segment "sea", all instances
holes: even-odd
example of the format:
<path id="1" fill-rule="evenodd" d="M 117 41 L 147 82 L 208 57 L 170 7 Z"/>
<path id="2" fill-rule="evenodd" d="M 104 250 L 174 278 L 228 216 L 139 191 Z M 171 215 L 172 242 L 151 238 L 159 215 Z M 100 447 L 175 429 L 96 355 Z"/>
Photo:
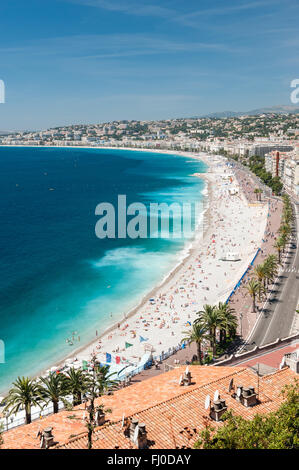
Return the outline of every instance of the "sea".
<path id="1" fill-rule="evenodd" d="M 20 147 L 0 147 L 0 217 L 1 222 L 0 239 L 0 348 L 5 355 L 0 356 L 0 392 L 6 391 L 18 376 L 34 376 L 62 359 L 120 320 L 155 286 L 161 282 L 186 254 L 192 237 L 174 237 L 175 224 L 170 222 L 170 236 L 164 236 L 162 229 L 160 236 L 140 238 L 98 238 L 95 227 L 101 216 L 96 213 L 96 207 L 103 202 L 115 207 L 115 224 L 118 225 L 118 195 L 125 195 L 127 204 L 141 203 L 148 209 L 151 203 L 181 204 L 202 201 L 204 197 L 205 183 L 193 173 L 206 173 L 208 167 L 201 161 L 185 156 L 146 151 L 133 151 L 118 149 L 50 148 Z M 192 229 L 199 222 L 192 212 Z M 144 216 L 150 224 L 151 215 L 145 212 Z"/>

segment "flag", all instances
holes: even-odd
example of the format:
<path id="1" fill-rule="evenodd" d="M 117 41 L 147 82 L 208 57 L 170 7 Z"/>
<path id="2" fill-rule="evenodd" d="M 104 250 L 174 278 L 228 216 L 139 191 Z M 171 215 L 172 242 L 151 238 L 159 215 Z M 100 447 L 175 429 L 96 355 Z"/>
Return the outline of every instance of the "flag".
<path id="1" fill-rule="evenodd" d="M 140 342 L 146 341 L 149 339 L 146 339 L 141 336 L 140 337 Z"/>
<path id="2" fill-rule="evenodd" d="M 127 342 L 125 342 L 125 348 L 129 348 L 130 347 L 134 345 Z"/>
<path id="3" fill-rule="evenodd" d="M 106 354 L 106 362 L 109 363 L 111 362 L 111 354 L 107 353 Z"/>
<path id="4" fill-rule="evenodd" d="M 120 364 L 120 356 L 116 356 L 116 364 Z"/>

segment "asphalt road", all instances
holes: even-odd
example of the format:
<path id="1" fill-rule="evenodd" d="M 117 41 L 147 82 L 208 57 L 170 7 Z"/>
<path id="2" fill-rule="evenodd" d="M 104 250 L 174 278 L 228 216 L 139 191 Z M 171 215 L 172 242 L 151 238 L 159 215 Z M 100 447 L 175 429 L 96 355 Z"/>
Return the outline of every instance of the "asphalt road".
<path id="1" fill-rule="evenodd" d="M 260 314 L 259 319 L 254 328 L 245 345 L 241 348 L 242 352 L 251 350 L 256 346 L 261 346 L 273 342 L 278 338 L 283 338 L 289 336 L 292 326 L 298 302 L 299 294 L 299 253 L 297 236 L 299 224 L 299 203 L 294 203 L 295 219 L 290 246 L 285 259 L 286 262 L 282 269 L 279 273 L 277 281 L 269 300 L 266 305 L 265 310 Z"/>

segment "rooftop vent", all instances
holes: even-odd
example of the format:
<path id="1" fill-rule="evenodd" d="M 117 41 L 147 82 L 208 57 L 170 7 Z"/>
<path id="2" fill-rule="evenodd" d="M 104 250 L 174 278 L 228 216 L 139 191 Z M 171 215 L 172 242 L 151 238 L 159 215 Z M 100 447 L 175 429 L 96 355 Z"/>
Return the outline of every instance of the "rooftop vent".
<path id="1" fill-rule="evenodd" d="M 187 367 L 183 375 L 180 376 L 179 381 L 179 385 L 183 386 L 187 386 L 191 385 L 191 381 L 192 377 L 188 367 Z"/>
<path id="2" fill-rule="evenodd" d="M 213 402 L 210 408 L 210 418 L 216 421 L 216 422 L 220 421 L 222 416 L 227 410 L 227 406 L 225 400 L 221 398 L 218 391 L 215 392 L 215 393 Z"/>
<path id="3" fill-rule="evenodd" d="M 245 388 L 241 385 L 237 385 L 237 390 L 233 397 L 243 405 L 246 407 L 250 407 L 256 405 L 258 401 L 256 392 L 255 391 L 254 387 L 251 386 L 247 388 Z"/>
<path id="4" fill-rule="evenodd" d="M 38 433 L 40 437 L 40 448 L 47 449 L 55 444 L 54 441 L 54 437 L 52 433 L 52 427 L 48 427 L 43 430 L 43 431 Z"/>
<path id="5" fill-rule="evenodd" d="M 129 431 L 129 437 L 132 442 L 136 445 L 137 445 L 138 449 L 145 449 L 148 447 L 147 434 L 146 427 L 144 423 L 139 423 L 137 419 L 132 419 L 130 424 Z"/>
<path id="6" fill-rule="evenodd" d="M 146 427 L 144 423 L 140 423 L 139 425 L 138 440 L 138 449 L 145 449 L 148 447 L 147 434 Z"/>

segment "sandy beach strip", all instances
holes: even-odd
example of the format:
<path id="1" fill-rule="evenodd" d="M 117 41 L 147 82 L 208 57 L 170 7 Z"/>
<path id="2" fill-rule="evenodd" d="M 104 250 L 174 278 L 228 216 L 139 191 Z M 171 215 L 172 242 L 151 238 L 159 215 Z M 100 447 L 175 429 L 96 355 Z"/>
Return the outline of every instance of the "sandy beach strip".
<path id="1" fill-rule="evenodd" d="M 193 241 L 185 258 L 181 259 L 179 253 L 177 266 L 129 312 L 103 332 L 98 325 L 95 325 L 95 338 L 87 344 L 73 350 L 60 361 L 54 363 L 60 369 L 70 357 L 76 359 L 75 364 L 82 365 L 82 361 L 88 361 L 92 353 L 96 354 L 99 361 L 106 363 L 106 353 L 112 354 L 112 367 L 116 361 L 120 363 L 119 367 L 131 364 L 137 367 L 146 350 L 151 349 L 155 357 L 179 345 L 183 337 L 183 332 L 190 329 L 190 325 L 196 317 L 196 313 L 206 304 L 215 304 L 226 299 L 248 266 L 262 242 L 266 226 L 268 206 L 263 204 L 250 206 L 234 175 L 230 180 L 227 175 L 234 172 L 226 166 L 227 159 L 219 156 L 211 156 L 204 153 L 198 153 L 152 149 L 102 147 L 74 147 L 68 146 L 63 148 L 82 148 L 142 151 L 151 153 L 180 155 L 202 161 L 208 165 L 208 172 L 200 175 L 207 182 L 207 206 L 204 213 L 203 222 L 196 230 Z M 228 252 L 238 252 L 241 261 L 233 262 L 219 260 Z M 228 187 L 238 188 L 238 194 L 229 195 Z M 45 369 L 36 376 L 45 374 Z M 61 148 L 54 145 L 48 148 Z M 126 348 L 125 343 L 132 345 Z"/>
<path id="2" fill-rule="evenodd" d="M 88 361 L 94 352 L 101 362 L 106 362 L 106 352 L 112 355 L 112 366 L 116 361 L 123 365 L 132 364 L 137 367 L 146 350 L 152 349 L 155 356 L 167 351 L 180 343 L 183 336 L 182 332 L 188 330 L 198 311 L 206 304 L 214 304 L 225 300 L 248 266 L 262 242 L 267 220 L 267 205 L 249 205 L 234 176 L 229 180 L 224 176 L 232 172 L 226 167 L 224 158 L 184 152 L 167 152 L 159 149 L 158 153 L 171 153 L 199 159 L 209 165 L 209 171 L 201 175 L 208 183 L 208 208 L 205 212 L 204 223 L 198 228 L 188 255 L 168 276 L 160 285 L 156 287 L 123 319 L 98 336 L 95 329 L 95 339 L 88 344 L 73 352 L 67 357 L 76 357 L 79 363 L 84 360 Z M 237 252 L 240 256 L 240 261 L 234 262 L 219 260 L 228 252 Z M 229 195 L 228 187 L 238 188 L 238 194 Z M 126 348 L 125 343 L 132 345 Z"/>

